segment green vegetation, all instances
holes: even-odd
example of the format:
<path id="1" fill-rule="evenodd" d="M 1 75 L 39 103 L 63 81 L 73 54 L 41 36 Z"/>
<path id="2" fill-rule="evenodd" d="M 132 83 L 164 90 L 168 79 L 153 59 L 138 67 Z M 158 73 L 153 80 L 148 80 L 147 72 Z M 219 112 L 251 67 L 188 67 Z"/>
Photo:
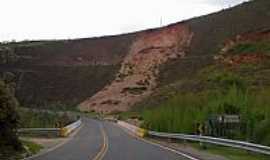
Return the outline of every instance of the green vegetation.
<path id="1" fill-rule="evenodd" d="M 240 115 L 241 120 L 240 129 L 233 131 L 230 135 L 226 135 L 225 138 L 229 138 L 245 140 L 266 145 L 270 145 L 270 139 L 269 135 L 270 131 L 270 98 L 269 100 L 270 92 L 269 84 L 270 66 L 269 61 L 265 60 L 260 63 L 255 65 L 243 64 L 235 68 L 225 66 L 221 64 L 211 64 L 199 69 L 191 76 L 187 76 L 168 86 L 165 86 L 160 89 L 158 94 L 146 100 L 148 102 L 139 104 L 141 114 L 144 120 L 143 127 L 153 130 L 167 132 L 196 133 L 197 124 L 202 124 L 207 122 L 210 117 L 216 115 L 233 114 Z"/>
<path id="2" fill-rule="evenodd" d="M 270 94 L 270 89 L 266 89 L 255 93 L 252 93 L 238 89 L 235 85 L 226 91 L 219 89 L 221 90 L 206 91 L 198 93 L 180 93 L 169 99 L 154 109 L 144 110 L 142 113 L 144 121 L 144 127 L 158 131 L 188 133 L 195 133 L 197 123 L 204 123 L 209 116 L 219 114 L 235 114 L 240 115 L 242 121 L 244 122 L 241 127 L 242 129 L 236 132 L 231 138 L 247 140 L 267 145 L 270 145 L 269 137 L 270 119 L 270 110 L 269 106 L 270 102 L 269 98 Z"/>
<path id="3" fill-rule="evenodd" d="M 69 114 L 66 112 L 60 112 L 46 111 L 42 111 L 30 109 L 26 109 L 22 108 L 20 110 L 19 108 L 20 122 L 20 127 L 23 128 L 47 128 L 62 127 L 75 121 L 76 117 L 73 115 Z"/>
<path id="4" fill-rule="evenodd" d="M 226 147 L 219 146 L 207 144 L 204 144 L 205 147 L 203 148 L 197 143 L 188 143 L 188 145 L 190 145 L 195 148 L 200 150 L 215 154 L 223 156 L 229 159 L 230 160 L 268 160 L 269 158 L 269 156 L 261 155 L 263 154 L 258 154 L 246 151 L 243 150 Z M 208 149 L 205 149 L 206 148 Z"/>
<path id="5" fill-rule="evenodd" d="M 208 82 L 206 84 L 209 89 L 210 87 L 213 89 L 220 89 L 224 90 L 224 89 L 228 90 L 230 88 L 235 85 L 238 89 L 244 90 L 245 89 L 247 85 L 245 80 L 243 77 L 236 73 L 225 69 L 219 68 L 218 68 L 215 66 L 210 66 L 203 69 L 201 70 L 199 74 L 200 77 L 199 78 Z"/>
<path id="6" fill-rule="evenodd" d="M 241 54 L 246 53 L 250 54 L 257 53 L 270 53 L 270 42 L 268 41 L 257 41 L 259 42 L 247 43 L 241 43 L 235 46 L 228 51 L 229 53 L 234 54 Z"/>
<path id="7" fill-rule="evenodd" d="M 26 157 L 33 155 L 37 153 L 42 149 L 44 148 L 40 145 L 30 141 L 26 140 L 21 140 L 22 146 L 23 144 L 23 149 L 21 150 L 16 151 L 10 150 L 5 150 L 4 154 L 0 153 L 0 159 L 7 160 L 20 160 Z"/>
<path id="8" fill-rule="evenodd" d="M 22 143 L 28 154 L 32 155 L 37 153 L 42 149 L 44 148 L 40 145 L 35 143 L 34 143 L 30 141 L 24 140 L 22 140 Z"/>
<path id="9" fill-rule="evenodd" d="M 2 81 L 0 81 L 0 126 L 1 130 L 0 135 L 0 159 L 5 159 L 10 155 L 9 153 L 21 151 L 22 150 L 22 146 L 16 134 L 16 130 L 18 126 L 19 120 L 18 114 L 17 113 L 17 109 L 18 103 L 16 99 L 12 93 L 10 86 Z"/>

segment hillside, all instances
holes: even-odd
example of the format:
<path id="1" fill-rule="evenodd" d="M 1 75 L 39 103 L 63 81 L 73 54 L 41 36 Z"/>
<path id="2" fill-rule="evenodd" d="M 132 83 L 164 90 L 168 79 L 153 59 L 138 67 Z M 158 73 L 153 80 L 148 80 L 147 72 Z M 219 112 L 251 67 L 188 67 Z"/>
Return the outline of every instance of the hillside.
<path id="1" fill-rule="evenodd" d="M 216 63 L 215 56 L 219 54 L 221 50 L 229 39 L 237 37 L 239 35 L 260 31 L 264 31 L 270 28 L 269 15 L 270 3 L 264 0 L 261 0 L 243 4 L 233 8 L 209 15 L 200 17 L 171 25 L 148 32 L 139 33 L 137 38 L 133 44 L 127 57 L 126 57 L 118 74 L 121 78 L 117 78 L 111 84 L 107 86 L 101 91 L 81 104 L 81 109 L 101 111 L 104 112 L 114 112 L 132 110 L 137 110 L 141 108 L 155 106 L 177 92 L 182 92 L 197 91 L 202 89 L 201 79 L 194 78 L 200 69 Z M 145 45 L 137 45 L 141 43 Z"/>
<path id="2" fill-rule="evenodd" d="M 70 107 L 74 108 L 80 102 L 100 90 L 108 83 L 113 80 L 123 58 L 126 54 L 130 44 L 136 35 L 132 34 L 126 35 L 85 39 L 53 41 L 29 41 L 16 43 L 2 44 L 0 47 L 1 58 L 0 56 L 0 69 L 2 77 L 8 75 L 9 75 L 12 82 L 16 83 L 17 96 L 19 100 L 23 105 L 28 107 L 32 106 L 37 107 Z"/>
<path id="3" fill-rule="evenodd" d="M 144 97 L 148 97 L 157 86 L 156 81 L 156 77 L 159 72 L 159 65 L 163 64 L 169 60 L 184 56 L 186 47 L 190 44 L 190 41 L 193 35 L 190 31 L 187 26 L 183 25 L 176 25 L 176 26 L 160 29 L 162 30 L 146 31 L 138 34 L 137 38 L 131 46 L 128 54 L 125 58 L 123 62 L 116 78 L 113 82 L 100 91 L 92 97 L 79 105 L 82 110 L 94 110 L 100 112 L 107 112 L 128 111 L 132 105 L 140 101 Z"/>
<path id="4" fill-rule="evenodd" d="M 266 0 L 257 0 L 251 2 L 242 4 L 233 8 L 225 10 L 212 14 L 173 24 L 165 27 L 123 35 L 95 38 L 74 40 L 52 41 L 42 41 L 2 44 L 0 48 L 1 58 L 1 66 L 2 76 L 10 76 L 12 81 L 16 83 L 16 93 L 22 104 L 26 106 L 45 107 L 74 106 L 80 104 L 79 109 L 86 111 L 94 111 L 109 113 L 154 106 L 168 99 L 177 92 L 199 91 L 205 88 L 202 80 L 198 79 L 197 74 L 201 69 L 212 65 L 218 63 L 215 59 L 216 55 L 221 55 L 221 51 L 231 39 L 236 39 L 240 35 L 253 34 L 267 32 L 270 27 L 270 1 Z M 259 85 L 267 85 L 267 83 Z"/>

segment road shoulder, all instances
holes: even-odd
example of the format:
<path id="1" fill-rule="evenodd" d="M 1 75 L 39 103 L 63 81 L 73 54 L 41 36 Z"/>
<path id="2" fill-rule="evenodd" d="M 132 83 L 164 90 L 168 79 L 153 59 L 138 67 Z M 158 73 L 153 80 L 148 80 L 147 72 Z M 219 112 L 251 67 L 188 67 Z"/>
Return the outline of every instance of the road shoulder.
<path id="1" fill-rule="evenodd" d="M 47 138 L 49 139 L 43 138 L 34 138 L 26 137 L 28 138 L 23 137 L 23 139 L 28 139 L 26 140 L 32 141 L 43 146 L 43 149 L 38 153 L 34 155 L 32 155 L 23 159 L 24 160 L 29 160 L 34 159 L 34 158 L 50 152 L 53 151 L 62 146 L 68 142 L 72 139 L 73 139 L 76 134 L 80 131 L 84 124 L 82 124 L 79 128 L 69 135 L 69 137 L 61 138 Z"/>

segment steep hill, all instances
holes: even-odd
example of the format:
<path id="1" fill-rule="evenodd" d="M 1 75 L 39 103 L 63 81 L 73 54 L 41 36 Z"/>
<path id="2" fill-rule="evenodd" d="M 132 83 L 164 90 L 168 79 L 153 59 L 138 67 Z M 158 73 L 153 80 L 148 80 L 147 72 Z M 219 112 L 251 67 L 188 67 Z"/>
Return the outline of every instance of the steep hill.
<path id="1" fill-rule="evenodd" d="M 261 32 L 270 29 L 270 1 L 266 0 L 256 0 L 216 13 L 196 18 L 164 27 L 130 34 L 123 35 L 79 40 L 45 41 L 26 42 L 6 44 L 1 44 L 1 71 L 10 76 L 10 71 L 14 75 L 12 79 L 16 84 L 17 96 L 22 103 L 27 106 L 31 105 L 36 106 L 74 105 L 79 104 L 81 110 L 89 111 L 110 112 L 126 111 L 133 107 L 152 106 L 168 97 L 172 90 L 167 88 L 173 86 L 173 92 L 180 91 L 198 90 L 202 88 L 201 84 L 191 80 L 189 85 L 182 85 L 185 80 L 193 78 L 200 69 L 215 63 L 214 55 L 220 55 L 220 51 L 229 40 L 235 38 L 239 35 L 256 32 Z"/>
<path id="2" fill-rule="evenodd" d="M 266 20 L 270 18 L 270 5 L 269 1 L 263 0 L 259 0 L 248 3 L 245 3 L 236 7 L 209 15 L 170 25 L 169 26 L 153 30 L 154 34 L 140 33 L 133 44 L 128 55 L 124 61 L 119 72 L 121 79 L 117 78 L 109 85 L 92 97 L 80 104 L 81 109 L 101 111 L 103 112 L 122 111 L 126 111 L 130 109 L 136 109 L 144 107 L 154 106 L 170 96 L 170 92 L 175 92 L 195 90 L 201 90 L 202 84 L 197 82 L 201 79 L 188 81 L 189 84 L 182 82 L 195 76 L 200 69 L 216 63 L 215 56 L 218 55 L 228 40 L 242 34 L 259 31 L 263 31 L 270 28 L 270 22 Z M 167 89 L 175 85 L 174 89 Z M 136 45 L 140 42 L 145 45 Z M 163 49 L 165 45 L 168 49 Z M 147 74 L 147 78 L 142 76 Z M 134 45 L 137 50 L 134 50 Z M 145 65 L 149 66 L 143 68 Z M 134 108 L 129 107 L 134 106 Z"/>
<path id="3" fill-rule="evenodd" d="M 102 112 L 108 112 L 125 111 L 129 110 L 131 106 L 140 101 L 143 97 L 147 97 L 157 86 L 156 81 L 157 76 L 159 73 L 159 65 L 163 64 L 169 60 L 184 56 L 185 55 L 186 47 L 189 46 L 191 39 L 193 35 L 187 26 L 178 24 L 172 27 L 164 28 L 159 30 L 147 31 L 139 33 L 136 39 L 131 46 L 128 54 L 125 58 L 123 62 L 116 78 L 113 82 L 100 91 L 95 95 L 81 104 L 80 107 L 83 110 L 94 110 Z"/>

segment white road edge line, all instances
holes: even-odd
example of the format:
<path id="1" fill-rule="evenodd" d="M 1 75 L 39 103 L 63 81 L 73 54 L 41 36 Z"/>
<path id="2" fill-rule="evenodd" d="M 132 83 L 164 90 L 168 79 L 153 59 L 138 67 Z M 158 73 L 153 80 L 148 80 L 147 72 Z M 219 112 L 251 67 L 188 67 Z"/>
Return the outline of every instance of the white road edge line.
<path id="1" fill-rule="evenodd" d="M 140 137 L 139 137 L 131 132 L 125 128 L 121 126 L 117 125 L 118 127 L 122 129 L 127 133 L 132 136 L 135 137 L 140 140 L 144 142 L 152 145 L 157 146 L 163 149 L 170 151 L 174 153 L 182 156 L 191 160 L 201 160 L 197 158 L 196 158 L 181 152 L 171 148 L 155 143 L 147 140 Z"/>
<path id="2" fill-rule="evenodd" d="M 196 158 L 181 152 L 171 148 L 158 144 L 144 139 L 141 140 L 143 141 L 150 144 L 157 146 L 161 148 L 175 153 L 191 160 L 200 160 Z"/>

